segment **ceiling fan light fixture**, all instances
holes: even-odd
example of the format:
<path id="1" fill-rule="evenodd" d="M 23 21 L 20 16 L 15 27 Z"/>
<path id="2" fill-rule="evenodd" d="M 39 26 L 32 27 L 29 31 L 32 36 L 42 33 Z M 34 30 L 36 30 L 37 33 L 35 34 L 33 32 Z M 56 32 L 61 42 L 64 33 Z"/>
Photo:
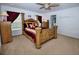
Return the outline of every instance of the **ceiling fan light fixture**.
<path id="1" fill-rule="evenodd" d="M 51 10 L 51 7 L 55 7 L 59 6 L 59 4 L 53 3 L 41 3 L 37 4 L 43 6 L 39 8 L 42 9 L 44 8 L 46 10 Z"/>
<path id="2" fill-rule="evenodd" d="M 45 8 L 48 8 L 50 6 L 47 4 L 45 4 Z"/>

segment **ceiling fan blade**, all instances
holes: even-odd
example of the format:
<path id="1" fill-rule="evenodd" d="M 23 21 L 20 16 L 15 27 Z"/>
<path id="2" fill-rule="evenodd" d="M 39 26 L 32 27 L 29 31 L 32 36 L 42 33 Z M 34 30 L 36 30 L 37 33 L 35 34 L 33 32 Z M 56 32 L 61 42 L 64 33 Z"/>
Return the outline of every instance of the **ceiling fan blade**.
<path id="1" fill-rule="evenodd" d="M 39 5 L 45 5 L 42 3 L 35 3 Z"/>
<path id="2" fill-rule="evenodd" d="M 48 8 L 44 8 L 47 10 L 51 10 L 51 8 L 49 6 Z"/>
<path id="3" fill-rule="evenodd" d="M 55 7 L 59 6 L 59 4 L 50 4 L 49 7 Z"/>
<path id="4" fill-rule="evenodd" d="M 41 9 L 45 8 L 43 7 L 45 6 L 41 7 L 39 8 Z"/>
<path id="5" fill-rule="evenodd" d="M 37 4 L 43 6 L 39 8 L 42 9 L 44 8 L 46 10 L 51 10 L 51 7 L 56 7 L 60 5 L 57 3 L 35 3 Z"/>

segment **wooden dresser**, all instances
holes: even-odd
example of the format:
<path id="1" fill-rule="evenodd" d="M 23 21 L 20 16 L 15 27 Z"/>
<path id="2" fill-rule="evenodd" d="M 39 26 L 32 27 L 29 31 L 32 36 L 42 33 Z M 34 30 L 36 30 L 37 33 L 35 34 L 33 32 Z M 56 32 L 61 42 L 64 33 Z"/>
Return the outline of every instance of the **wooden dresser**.
<path id="1" fill-rule="evenodd" d="M 47 19 L 47 22 L 43 21 L 42 23 L 42 27 L 45 28 L 49 28 L 49 21 Z"/>
<path id="2" fill-rule="evenodd" d="M 1 22 L 1 30 L 0 28 L 1 32 L 1 43 L 4 44 L 12 41 L 12 35 L 11 26 L 11 22 Z"/>

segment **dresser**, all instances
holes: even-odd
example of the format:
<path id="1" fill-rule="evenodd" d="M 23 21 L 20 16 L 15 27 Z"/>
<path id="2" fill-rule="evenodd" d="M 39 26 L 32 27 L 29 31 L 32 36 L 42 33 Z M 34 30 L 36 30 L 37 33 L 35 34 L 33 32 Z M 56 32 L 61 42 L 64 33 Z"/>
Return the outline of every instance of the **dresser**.
<path id="1" fill-rule="evenodd" d="M 45 28 L 49 28 L 49 21 L 47 20 L 48 21 L 43 21 L 42 23 L 42 27 Z"/>
<path id="2" fill-rule="evenodd" d="M 1 43 L 4 44 L 5 44 L 12 41 L 12 35 L 11 26 L 11 22 L 6 22 L 8 21 L 4 22 L 1 22 L 1 27 L 0 25 L 1 30 L 0 28 L 1 32 Z"/>

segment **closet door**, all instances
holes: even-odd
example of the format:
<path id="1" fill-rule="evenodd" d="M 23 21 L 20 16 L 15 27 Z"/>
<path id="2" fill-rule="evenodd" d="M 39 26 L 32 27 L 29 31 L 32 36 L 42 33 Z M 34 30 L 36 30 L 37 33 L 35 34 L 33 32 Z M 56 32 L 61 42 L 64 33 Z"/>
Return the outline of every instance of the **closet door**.
<path id="1" fill-rule="evenodd" d="M 11 30 L 11 22 L 2 22 L 1 25 L 1 43 L 4 44 L 9 42 L 12 41 L 12 37 Z"/>

